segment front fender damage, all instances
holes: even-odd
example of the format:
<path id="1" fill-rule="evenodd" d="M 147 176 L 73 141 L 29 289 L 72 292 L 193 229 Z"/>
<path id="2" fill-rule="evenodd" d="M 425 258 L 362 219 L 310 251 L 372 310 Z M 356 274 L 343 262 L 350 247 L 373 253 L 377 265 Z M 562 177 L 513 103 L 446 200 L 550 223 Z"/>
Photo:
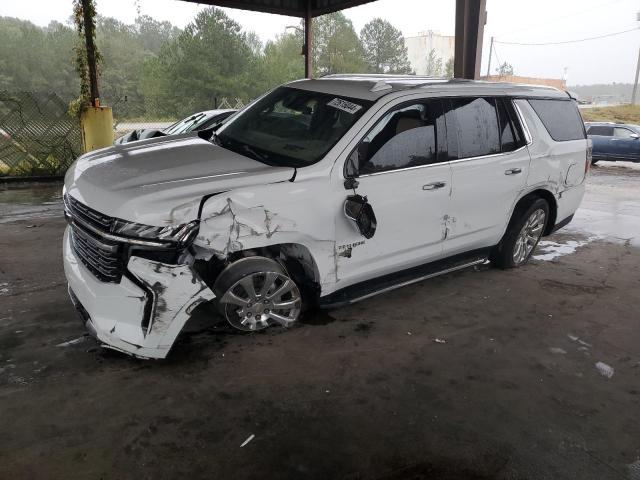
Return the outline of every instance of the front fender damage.
<path id="1" fill-rule="evenodd" d="M 195 308 L 200 304 L 214 299 L 215 295 L 189 265 L 172 265 L 133 256 L 128 261 L 128 270 L 139 282 L 147 293 L 146 324 L 140 325 L 143 330 L 142 341 L 136 344 L 124 340 L 127 336 L 126 332 L 119 332 L 119 326 L 117 322 L 108 333 L 108 338 L 97 337 L 105 342 L 104 346 L 143 358 L 165 358 Z"/>
<path id="2" fill-rule="evenodd" d="M 209 201 L 203 209 L 200 225 L 199 233 L 194 243 L 195 258 L 199 260 L 208 260 L 214 256 L 225 262 L 235 254 L 239 252 L 279 245 L 281 254 L 297 259 L 305 269 L 309 279 L 313 279 L 321 286 L 332 286 L 338 279 L 338 266 L 336 244 L 335 240 L 325 238 L 333 236 L 324 222 L 320 221 L 310 212 L 295 211 L 295 206 L 289 205 L 286 213 L 281 211 L 281 205 L 266 205 L 256 202 L 251 197 L 247 198 L 236 196 L 220 196 Z"/>

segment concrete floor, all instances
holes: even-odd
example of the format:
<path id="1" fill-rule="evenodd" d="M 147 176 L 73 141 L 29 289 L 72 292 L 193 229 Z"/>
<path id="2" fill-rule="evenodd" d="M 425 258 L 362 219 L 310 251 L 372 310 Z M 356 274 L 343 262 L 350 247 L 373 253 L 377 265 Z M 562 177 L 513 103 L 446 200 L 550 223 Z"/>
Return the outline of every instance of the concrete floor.
<path id="1" fill-rule="evenodd" d="M 212 313 L 203 307 L 166 361 L 141 361 L 98 348 L 82 328 L 68 300 L 61 264 L 60 246 L 63 226 L 56 186 L 46 195 L 0 189 L 0 396 L 0 478 L 112 478 L 161 479 L 190 478 L 433 479 L 640 479 L 640 256 L 640 171 L 606 165 L 593 169 L 584 206 L 570 228 L 549 238 L 529 266 L 506 272 L 483 267 L 429 280 L 346 308 L 308 314 L 301 325 L 286 332 L 276 329 L 253 335 L 236 334 L 223 325 L 207 322 Z M 600 361 L 614 369 L 609 379 L 595 367 Z"/>

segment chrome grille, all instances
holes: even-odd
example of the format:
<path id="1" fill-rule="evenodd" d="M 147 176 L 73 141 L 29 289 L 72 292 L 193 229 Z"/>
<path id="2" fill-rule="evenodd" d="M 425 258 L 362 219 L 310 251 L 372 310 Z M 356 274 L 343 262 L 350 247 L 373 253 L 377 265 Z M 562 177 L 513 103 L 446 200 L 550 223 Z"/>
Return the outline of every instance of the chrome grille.
<path id="1" fill-rule="evenodd" d="M 83 264 L 100 280 L 104 282 L 120 283 L 124 268 L 122 253 L 122 245 L 116 242 L 106 241 L 95 236 L 79 227 L 75 224 L 71 229 L 71 236 L 73 249 Z"/>
<path id="2" fill-rule="evenodd" d="M 72 217 L 76 217 L 85 222 L 102 231 L 109 232 L 113 222 L 113 218 L 96 211 L 80 202 L 69 195 L 65 195 L 64 201 Z"/>

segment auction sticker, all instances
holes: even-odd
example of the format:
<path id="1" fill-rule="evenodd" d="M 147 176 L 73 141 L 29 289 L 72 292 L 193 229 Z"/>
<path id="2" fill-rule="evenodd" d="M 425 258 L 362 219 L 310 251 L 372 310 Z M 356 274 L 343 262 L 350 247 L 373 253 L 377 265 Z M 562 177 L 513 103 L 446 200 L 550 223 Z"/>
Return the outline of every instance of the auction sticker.
<path id="1" fill-rule="evenodd" d="M 362 106 L 339 98 L 335 98 L 326 104 L 332 107 L 346 112 L 350 114 L 354 114 L 362 108 Z"/>

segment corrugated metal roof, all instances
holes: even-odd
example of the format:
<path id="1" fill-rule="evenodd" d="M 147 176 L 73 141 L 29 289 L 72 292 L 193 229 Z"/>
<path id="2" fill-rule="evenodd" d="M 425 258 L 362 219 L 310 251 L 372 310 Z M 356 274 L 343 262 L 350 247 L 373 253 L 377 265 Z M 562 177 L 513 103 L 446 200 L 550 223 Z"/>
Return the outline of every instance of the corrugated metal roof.
<path id="1" fill-rule="evenodd" d="M 183 0 L 193 3 L 206 4 L 216 6 L 233 8 L 298 17 L 305 17 L 308 8 L 313 17 L 330 13 L 368 3 L 376 0 Z"/>

